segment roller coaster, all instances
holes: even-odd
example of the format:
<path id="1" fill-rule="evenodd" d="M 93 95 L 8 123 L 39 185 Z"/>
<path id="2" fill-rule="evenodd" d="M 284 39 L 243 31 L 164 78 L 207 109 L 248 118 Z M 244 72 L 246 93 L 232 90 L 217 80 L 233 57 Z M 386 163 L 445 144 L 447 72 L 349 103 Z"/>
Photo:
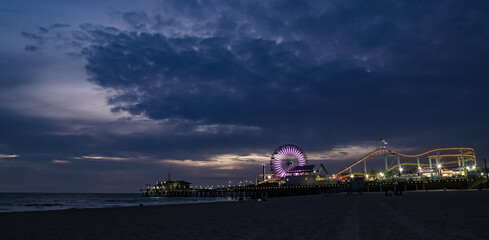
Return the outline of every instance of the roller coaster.
<path id="1" fill-rule="evenodd" d="M 432 177 L 435 175 L 441 177 L 447 172 L 454 173 L 457 175 L 467 176 L 468 171 L 476 169 L 476 160 L 474 148 L 441 148 L 430 150 L 420 154 L 409 155 L 411 154 L 405 154 L 382 147 L 369 153 L 338 172 L 334 176 L 338 179 L 344 177 L 346 172 L 349 170 L 349 175 L 354 176 L 352 169 L 355 166 L 363 162 L 365 164 L 364 169 L 364 173 L 367 174 L 367 169 L 366 162 L 369 158 L 380 155 L 385 157 L 385 172 L 380 173 L 381 175 L 391 172 L 389 173 L 398 172 L 400 177 L 405 169 L 401 166 L 417 166 L 417 173 L 420 175 L 427 173 Z M 392 156 L 396 157 L 397 163 L 393 166 L 389 166 L 388 161 L 388 156 Z M 400 157 L 412 158 L 416 158 L 417 162 L 402 162 Z M 424 156 L 428 158 L 428 163 L 421 163 L 420 158 Z M 443 161 L 446 159 L 452 159 L 452 161 Z"/>

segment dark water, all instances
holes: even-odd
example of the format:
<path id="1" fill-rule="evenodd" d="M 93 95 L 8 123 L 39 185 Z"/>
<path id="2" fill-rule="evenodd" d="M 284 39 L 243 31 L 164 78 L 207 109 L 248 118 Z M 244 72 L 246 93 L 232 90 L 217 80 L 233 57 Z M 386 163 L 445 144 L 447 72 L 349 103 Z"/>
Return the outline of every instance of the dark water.
<path id="1" fill-rule="evenodd" d="M 223 198 L 163 198 L 147 198 L 143 197 L 139 194 L 88 193 L 0 193 L 0 212 L 42 211 L 49 210 L 92 208 L 109 208 L 116 207 L 139 206 L 141 203 L 146 206 L 151 205 L 181 204 L 188 203 L 214 202 L 221 201 L 229 201 L 229 199 Z"/>

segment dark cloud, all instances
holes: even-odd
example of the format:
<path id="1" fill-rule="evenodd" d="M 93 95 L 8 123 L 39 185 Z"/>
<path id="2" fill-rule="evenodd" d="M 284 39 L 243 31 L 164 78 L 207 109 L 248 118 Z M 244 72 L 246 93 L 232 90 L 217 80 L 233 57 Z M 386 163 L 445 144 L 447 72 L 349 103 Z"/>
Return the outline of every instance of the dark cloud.
<path id="1" fill-rule="evenodd" d="M 213 24 L 207 25 L 217 36 L 168 37 L 163 33 L 97 33 L 97 37 L 104 45 L 93 45 L 85 50 L 90 80 L 105 88 L 116 90 L 117 94 L 108 99 L 114 111 L 126 111 L 136 115 L 142 114 L 154 119 L 182 118 L 207 123 L 247 125 L 265 128 L 306 124 L 329 131 L 362 128 L 365 121 L 373 129 L 404 129 L 408 132 L 418 128 L 435 127 L 443 128 L 469 120 L 450 117 L 454 109 L 473 104 L 484 106 L 479 86 L 467 85 L 463 78 L 469 76 L 473 81 L 481 83 L 480 79 L 488 73 L 486 69 L 478 66 L 488 54 L 476 48 L 485 49 L 485 32 L 471 36 L 472 29 L 482 30 L 479 11 L 473 7 L 458 8 L 459 3 L 434 4 L 428 3 L 418 8 L 394 2 L 382 4 L 361 3 L 355 4 L 338 3 L 315 7 L 323 10 L 312 10 L 314 3 L 291 3 L 279 1 L 258 10 L 266 10 L 267 14 L 247 15 L 248 25 L 257 26 L 266 38 L 252 38 L 248 27 L 243 27 L 239 17 L 230 17 L 243 10 L 224 6 L 221 10 L 210 10 L 196 2 L 174 3 L 177 14 L 182 14 L 180 21 L 198 19 L 202 12 L 211 11 L 220 13 Z M 127 14 L 138 24 L 151 21 L 146 14 L 132 12 Z M 437 117 L 445 119 L 441 124 L 425 120 Z M 236 34 L 250 36 L 236 39 L 234 33 L 241 30 L 245 32 Z M 162 22 L 161 15 L 157 15 L 158 23 Z M 446 35 L 447 31 L 460 34 Z M 283 32 L 283 39 L 277 41 Z M 294 41 L 292 36 L 300 36 Z"/>
<path id="2" fill-rule="evenodd" d="M 85 24 L 72 33 L 82 51 L 90 81 L 114 92 L 108 100 L 115 112 L 123 111 L 135 115 L 144 115 L 154 120 L 169 119 L 189 120 L 203 124 L 221 124 L 256 127 L 260 129 L 281 130 L 294 126 L 309 134 L 319 132 L 338 136 L 353 130 L 356 134 L 369 136 L 377 131 L 408 133 L 418 129 L 436 128 L 440 130 L 469 121 L 478 122 L 480 118 L 473 116 L 453 118 L 453 111 L 470 105 L 485 108 L 481 84 L 485 84 L 481 79 L 488 74 L 482 63 L 487 56 L 487 21 L 477 5 L 457 2 L 406 4 L 396 1 L 375 4 L 358 1 L 354 3 L 308 1 L 304 2 L 276 1 L 267 3 L 255 2 L 210 2 L 204 5 L 197 1 L 164 1 L 162 8 L 163 14 L 150 15 L 142 11 L 120 13 L 121 18 L 134 30 L 122 30 L 108 26 Z M 39 40 L 36 34 L 22 33 L 28 38 Z M 435 118 L 445 119 L 439 122 L 425 120 Z M 146 32 L 149 28 L 159 30 Z"/>
<path id="3" fill-rule="evenodd" d="M 43 41 L 43 36 L 42 38 L 41 34 L 32 33 L 26 32 L 21 32 L 21 34 L 24 38 L 40 43 Z"/>
<path id="4" fill-rule="evenodd" d="M 45 34 L 43 33 L 48 33 L 49 30 L 48 29 L 43 27 L 39 27 L 38 30 L 39 28 L 39 32 Z"/>
<path id="5" fill-rule="evenodd" d="M 25 47 L 25 50 L 30 52 L 34 52 L 38 50 L 38 47 L 36 46 L 29 45 Z"/>
<path id="6" fill-rule="evenodd" d="M 71 26 L 70 24 L 56 23 L 54 25 L 53 23 L 50 27 L 51 29 L 58 28 L 66 28 Z"/>
<path id="7" fill-rule="evenodd" d="M 146 28 L 146 23 L 151 20 L 150 19 L 148 15 L 144 12 L 126 12 L 122 14 L 122 18 L 126 23 L 130 24 L 133 28 L 142 30 Z"/>
<path id="8" fill-rule="evenodd" d="M 292 107 L 292 103 L 298 100 L 299 95 L 294 93 L 292 88 L 298 88 L 305 83 L 295 82 L 285 74 L 293 74 L 294 69 L 289 69 L 293 63 L 298 66 L 303 65 L 300 58 L 295 57 L 291 51 L 296 43 L 278 45 L 273 42 L 264 40 L 250 40 L 235 44 L 221 38 L 203 39 L 192 38 L 170 39 L 158 34 L 152 35 L 148 34 L 132 35 L 127 33 L 109 37 L 114 40 L 104 48 L 97 46 L 85 50 L 88 62 L 86 67 L 91 77 L 90 80 L 106 88 L 121 90 L 121 94 L 112 97 L 109 102 L 117 106 L 113 109 L 128 111 L 134 114 L 145 114 L 154 119 L 179 118 L 215 123 L 255 124 L 257 120 L 248 118 L 250 114 L 256 116 L 268 112 L 270 105 L 269 101 L 276 103 L 282 102 Z M 116 60 L 121 63 L 107 69 L 104 63 Z M 278 111 L 288 110 L 284 107 L 276 106 Z"/>

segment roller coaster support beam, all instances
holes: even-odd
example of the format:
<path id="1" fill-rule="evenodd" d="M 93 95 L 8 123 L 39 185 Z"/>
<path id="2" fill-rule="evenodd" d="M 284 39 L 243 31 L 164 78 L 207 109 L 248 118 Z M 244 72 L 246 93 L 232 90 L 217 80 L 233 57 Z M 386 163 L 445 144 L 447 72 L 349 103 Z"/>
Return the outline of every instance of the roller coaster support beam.
<path id="1" fill-rule="evenodd" d="M 489 179 L 488 170 L 487 165 L 486 158 L 484 158 L 484 162 L 486 175 L 486 178 Z"/>
<path id="2" fill-rule="evenodd" d="M 418 172 L 418 176 L 421 176 L 422 172 L 421 174 L 421 168 L 419 160 L 419 157 L 417 157 Z"/>
<path id="3" fill-rule="evenodd" d="M 463 176 L 466 177 L 467 177 L 467 170 L 465 164 L 465 159 L 463 154 L 463 150 L 460 150 L 462 162 Z"/>
<path id="4" fill-rule="evenodd" d="M 364 171 L 365 177 L 368 173 L 367 172 L 367 160 L 364 160 Z"/>
<path id="5" fill-rule="evenodd" d="M 475 158 L 475 150 L 473 150 L 474 160 L 474 166 L 478 167 L 477 166 L 477 162 Z"/>
<path id="6" fill-rule="evenodd" d="M 403 175 L 402 174 L 402 168 L 400 160 L 400 155 L 397 155 L 397 158 L 399 170 L 399 176 Z"/>
<path id="7" fill-rule="evenodd" d="M 389 153 L 385 152 L 385 170 L 387 173 L 388 169 L 388 154 Z"/>
<path id="8" fill-rule="evenodd" d="M 438 151 L 437 152 L 437 156 L 436 160 L 437 172 L 438 178 L 441 178 L 442 176 L 441 163 L 440 159 L 440 155 Z"/>
<path id="9" fill-rule="evenodd" d="M 431 179 L 433 179 L 433 175 L 432 162 L 430 157 L 429 159 L 429 163 L 430 173 Z"/>

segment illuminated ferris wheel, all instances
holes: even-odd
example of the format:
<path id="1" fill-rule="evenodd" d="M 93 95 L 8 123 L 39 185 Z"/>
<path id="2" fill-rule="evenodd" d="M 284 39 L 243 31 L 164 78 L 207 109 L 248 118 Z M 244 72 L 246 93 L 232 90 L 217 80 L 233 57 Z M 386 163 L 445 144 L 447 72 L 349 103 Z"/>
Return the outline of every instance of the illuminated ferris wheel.
<path id="1" fill-rule="evenodd" d="M 295 145 L 291 144 L 287 144 L 279 147 L 274 151 L 271 157 L 270 161 L 271 171 L 280 176 L 280 177 L 284 177 L 286 173 L 291 167 L 296 166 L 302 166 L 307 164 L 307 157 L 304 151 L 299 147 Z"/>

